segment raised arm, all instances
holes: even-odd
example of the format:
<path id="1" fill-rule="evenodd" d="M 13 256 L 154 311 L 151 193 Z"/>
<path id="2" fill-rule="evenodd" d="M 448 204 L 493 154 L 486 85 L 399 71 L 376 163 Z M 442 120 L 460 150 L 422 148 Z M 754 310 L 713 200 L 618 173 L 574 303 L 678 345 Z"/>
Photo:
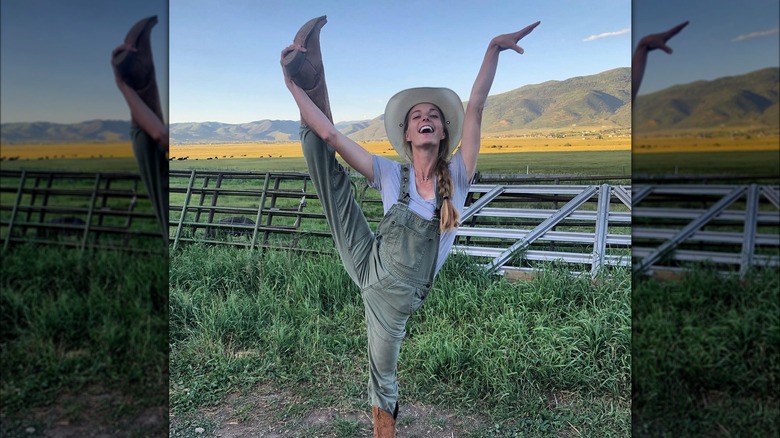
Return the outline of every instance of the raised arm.
<path id="1" fill-rule="evenodd" d="M 635 50 L 632 60 L 632 102 L 637 94 L 642 81 L 646 65 L 648 53 L 653 50 L 660 49 L 668 54 L 672 54 L 672 49 L 666 45 L 667 41 L 678 33 L 690 22 L 686 21 L 664 32 L 647 35 L 640 40 Z"/>
<path id="2" fill-rule="evenodd" d="M 285 84 L 295 100 L 300 111 L 302 120 L 314 133 L 338 152 L 350 166 L 366 177 L 368 181 L 373 181 L 373 156 L 361 146 L 336 129 L 334 125 L 316 105 L 301 87 L 297 85 L 287 74 L 286 70 L 282 66 Z M 292 45 L 282 51 L 282 59 L 292 50 L 306 51 L 302 46 Z"/>
<path id="3" fill-rule="evenodd" d="M 502 35 L 492 39 L 488 47 L 478 74 L 473 86 L 466 109 L 461 142 L 461 153 L 463 157 L 469 179 L 473 176 L 480 148 L 481 124 L 484 107 L 496 73 L 499 53 L 504 50 L 511 49 L 520 54 L 524 53 L 523 49 L 517 45 L 518 41 L 533 31 L 541 22 L 538 21 L 516 32 Z"/>

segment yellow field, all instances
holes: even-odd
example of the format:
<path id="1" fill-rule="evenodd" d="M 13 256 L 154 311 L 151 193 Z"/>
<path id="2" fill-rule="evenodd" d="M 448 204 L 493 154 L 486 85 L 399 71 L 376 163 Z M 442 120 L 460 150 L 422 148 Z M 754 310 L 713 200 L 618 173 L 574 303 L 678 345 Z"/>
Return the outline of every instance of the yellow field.
<path id="1" fill-rule="evenodd" d="M 688 152 L 717 152 L 740 151 L 748 152 L 753 151 L 780 151 L 780 139 L 776 136 L 742 136 L 733 137 L 729 136 L 711 137 L 682 136 L 668 137 L 635 137 L 635 143 L 632 153 L 665 153 Z"/>
<path id="2" fill-rule="evenodd" d="M 44 158 L 52 159 L 69 158 L 125 158 L 134 156 L 131 143 L 129 142 L 114 142 L 110 143 L 68 143 L 3 145 L 0 149 L 0 154 L 5 159 L 13 159 L 15 158 L 24 160 Z"/>
<path id="3" fill-rule="evenodd" d="M 551 138 L 544 136 L 523 136 L 519 137 L 491 137 L 482 139 L 480 152 L 484 154 L 497 153 L 528 152 L 607 151 L 620 151 L 631 150 L 631 136 L 619 136 L 598 138 L 594 136 L 582 137 Z M 724 136 L 711 138 L 690 136 L 635 138 L 634 153 L 705 152 L 732 151 L 780 151 L 780 139 L 776 136 L 755 136 L 732 137 Z M 109 143 L 71 143 L 3 145 L 0 151 L 4 159 L 16 157 L 23 160 L 37 159 L 84 158 L 125 158 L 134 156 L 130 142 L 113 142 Z M 185 157 L 202 159 L 211 158 L 292 158 L 303 157 L 299 142 L 279 143 L 256 143 L 193 145 L 172 145 L 169 154 L 172 159 Z M 391 156 L 396 155 L 388 141 L 370 141 L 359 143 L 373 154 Z"/>
<path id="4" fill-rule="evenodd" d="M 542 136 L 529 137 L 482 138 L 480 153 L 543 152 L 593 151 L 606 151 L 631 150 L 631 140 L 630 136 L 614 137 L 604 137 L 600 139 L 593 137 L 584 138 L 579 137 L 555 138 L 549 138 Z M 199 145 L 172 145 L 170 149 L 170 158 L 174 159 L 186 157 L 190 159 L 223 158 L 291 158 L 302 157 L 302 153 L 300 143 L 296 142 L 288 143 L 254 143 Z M 380 155 L 395 156 L 395 152 L 388 141 L 358 142 L 372 154 Z"/>

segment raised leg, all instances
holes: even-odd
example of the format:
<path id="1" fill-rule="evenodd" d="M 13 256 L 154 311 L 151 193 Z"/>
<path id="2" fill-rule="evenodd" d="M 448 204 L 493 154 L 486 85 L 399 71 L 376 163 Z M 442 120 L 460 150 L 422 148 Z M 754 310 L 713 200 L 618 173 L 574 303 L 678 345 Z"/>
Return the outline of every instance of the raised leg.
<path id="1" fill-rule="evenodd" d="M 139 172 L 142 180 L 147 189 L 155 214 L 160 225 L 163 238 L 167 247 L 169 232 L 168 228 L 169 210 L 168 191 L 169 187 L 168 182 L 169 164 L 165 153 L 153 140 L 148 134 L 134 124 L 131 128 L 131 135 L 134 152 L 139 168 Z"/>
<path id="2" fill-rule="evenodd" d="M 323 208 L 337 248 L 346 270 L 354 282 L 361 288 L 368 279 L 368 266 L 374 240 L 374 236 L 362 211 L 354 198 L 348 173 L 335 158 L 335 151 L 307 127 L 301 126 L 301 141 L 304 155 L 311 178 Z"/>

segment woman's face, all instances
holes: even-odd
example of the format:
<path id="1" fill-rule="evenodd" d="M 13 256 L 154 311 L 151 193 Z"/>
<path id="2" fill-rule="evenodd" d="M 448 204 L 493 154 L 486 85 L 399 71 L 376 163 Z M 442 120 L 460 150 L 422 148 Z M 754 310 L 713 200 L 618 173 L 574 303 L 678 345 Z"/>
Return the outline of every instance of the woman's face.
<path id="1" fill-rule="evenodd" d="M 439 147 L 440 143 L 446 136 L 442 114 L 438 107 L 430 103 L 421 103 L 416 105 L 409 111 L 405 134 L 405 140 L 414 146 L 433 145 Z"/>

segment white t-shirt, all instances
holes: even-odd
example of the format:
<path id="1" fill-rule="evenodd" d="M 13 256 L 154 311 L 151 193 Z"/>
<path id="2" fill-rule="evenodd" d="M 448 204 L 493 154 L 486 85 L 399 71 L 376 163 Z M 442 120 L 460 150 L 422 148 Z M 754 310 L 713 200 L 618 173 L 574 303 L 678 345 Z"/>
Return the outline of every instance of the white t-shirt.
<path id="1" fill-rule="evenodd" d="M 373 155 L 373 169 L 374 181 L 368 185 L 380 191 L 383 205 L 385 215 L 393 205 L 398 202 L 401 184 L 401 163 L 379 156 Z M 451 200 L 454 204 L 460 215 L 462 215 L 469 186 L 465 165 L 460 150 L 451 159 L 449 166 L 450 172 L 454 187 L 454 194 Z M 413 166 L 409 166 L 410 172 L 409 192 L 410 196 L 409 206 L 410 210 L 422 218 L 428 220 L 432 219 L 436 204 L 436 198 L 428 200 L 424 199 L 417 193 Z M 441 234 L 439 245 L 437 262 L 435 273 L 437 273 L 443 265 L 454 242 L 456 229 Z M 436 191 L 436 181 L 434 181 L 434 194 Z"/>

